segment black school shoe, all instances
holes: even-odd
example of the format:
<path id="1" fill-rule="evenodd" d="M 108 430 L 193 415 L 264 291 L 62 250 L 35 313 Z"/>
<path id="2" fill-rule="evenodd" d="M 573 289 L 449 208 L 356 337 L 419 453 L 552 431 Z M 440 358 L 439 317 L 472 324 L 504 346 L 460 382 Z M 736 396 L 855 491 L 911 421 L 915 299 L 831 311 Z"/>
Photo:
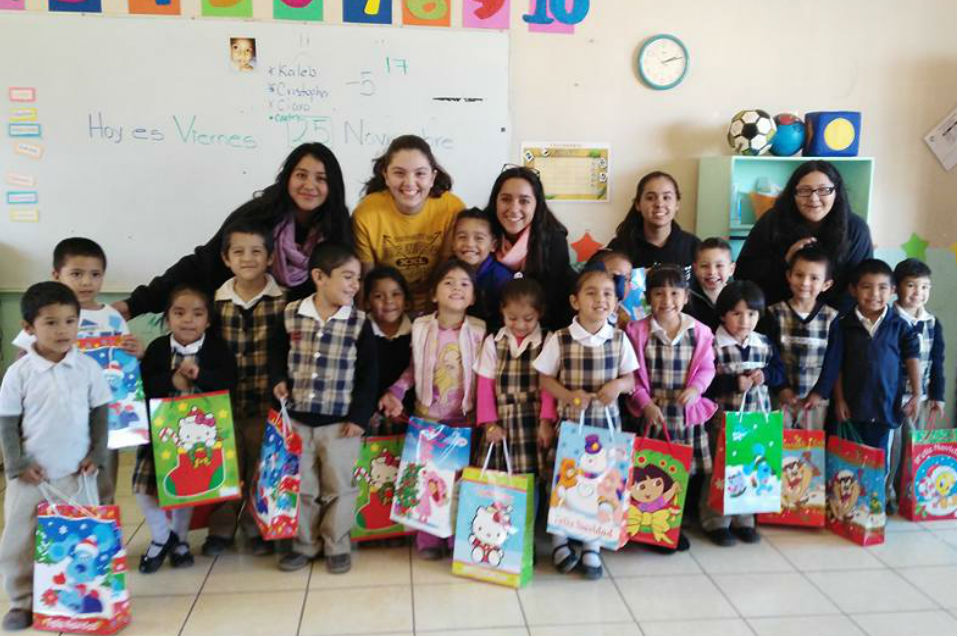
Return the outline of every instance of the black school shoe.
<path id="1" fill-rule="evenodd" d="M 731 531 L 737 538 L 743 542 L 751 544 L 758 543 L 761 539 L 761 537 L 755 528 L 751 527 L 732 527 Z"/>
<path id="2" fill-rule="evenodd" d="M 678 552 L 683 552 L 689 550 L 691 544 L 685 534 L 680 532 L 680 533 L 676 547 L 668 547 L 660 545 L 643 545 L 649 550 L 656 553 L 669 555 Z"/>
<path id="3" fill-rule="evenodd" d="M 232 543 L 232 539 L 214 535 L 208 535 L 203 544 L 201 550 L 201 554 L 205 556 L 212 557 L 218 556 L 226 551 Z"/>
<path id="4" fill-rule="evenodd" d="M 169 557 L 171 568 L 186 568 L 194 565 L 194 557 L 190 551 L 189 545 L 185 542 L 179 542 L 171 552 Z"/>
<path id="5" fill-rule="evenodd" d="M 710 531 L 706 532 L 707 537 L 715 544 L 722 547 L 730 547 L 736 545 L 736 540 L 728 528 L 723 527 Z"/>
<path id="6" fill-rule="evenodd" d="M 151 542 L 151 546 L 156 546 L 161 547 L 159 553 L 152 557 L 148 557 L 147 552 L 141 556 L 139 566 L 139 572 L 146 574 L 151 574 L 156 572 L 161 566 L 166 557 L 179 542 L 177 534 L 171 531 L 167 541 L 162 545 L 156 542 Z"/>
<path id="7" fill-rule="evenodd" d="M 348 572 L 351 568 L 351 555 L 348 553 L 325 557 L 325 563 L 327 571 L 332 574 L 340 574 Z"/>
<path id="8" fill-rule="evenodd" d="M 6 631 L 16 631 L 23 630 L 32 626 L 33 620 L 32 611 L 28 609 L 12 608 L 4 616 L 2 622 L 2 628 Z"/>
<path id="9" fill-rule="evenodd" d="M 596 551 L 588 550 L 583 550 L 578 565 L 579 570 L 583 573 L 584 578 L 587 580 L 597 580 L 603 578 L 603 568 L 600 560 L 599 566 L 590 566 L 586 564 L 583 558 L 587 555 L 595 555 L 597 560 L 600 554 Z"/>

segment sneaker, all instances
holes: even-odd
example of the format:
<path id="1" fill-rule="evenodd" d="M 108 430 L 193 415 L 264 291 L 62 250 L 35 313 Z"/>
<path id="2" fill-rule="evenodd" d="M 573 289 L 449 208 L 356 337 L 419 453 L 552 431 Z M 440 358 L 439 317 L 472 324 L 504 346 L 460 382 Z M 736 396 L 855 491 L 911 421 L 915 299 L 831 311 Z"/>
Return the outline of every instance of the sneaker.
<path id="1" fill-rule="evenodd" d="M 188 544 L 184 542 L 179 542 L 169 555 L 170 564 L 172 568 L 187 568 L 194 565 L 194 557 L 191 552 Z"/>
<path id="2" fill-rule="evenodd" d="M 308 556 L 294 551 L 286 554 L 279 560 L 278 567 L 280 571 L 290 572 L 302 569 L 308 566 L 312 559 Z"/>
<path id="3" fill-rule="evenodd" d="M 445 555 L 445 550 L 441 547 L 431 547 L 429 548 L 425 548 L 417 551 L 421 559 L 432 561 L 442 560 Z"/>
<path id="4" fill-rule="evenodd" d="M 215 557 L 225 552 L 232 543 L 232 539 L 214 535 L 208 535 L 203 544 L 201 550 L 202 555 L 209 557 Z"/>
<path id="5" fill-rule="evenodd" d="M 732 527 L 731 531 L 737 538 L 743 542 L 750 544 L 758 543 L 761 538 L 756 529 L 752 527 Z"/>
<path id="6" fill-rule="evenodd" d="M 23 630 L 30 627 L 33 621 L 32 611 L 28 609 L 23 609 L 15 608 L 9 610 L 4 616 L 2 622 L 2 628 L 6 631 L 12 631 Z"/>
<path id="7" fill-rule="evenodd" d="M 725 527 L 706 532 L 707 537 L 716 545 L 724 547 L 729 547 L 735 545 L 736 541 L 729 529 Z"/>
<path id="8" fill-rule="evenodd" d="M 249 545 L 250 552 L 255 556 L 263 556 L 272 555 L 275 551 L 275 547 L 274 543 L 266 540 L 258 536 L 250 538 Z"/>
<path id="9" fill-rule="evenodd" d="M 348 552 L 343 554 L 329 556 L 325 558 L 325 562 L 327 571 L 332 574 L 340 574 L 348 572 L 351 567 L 351 556 Z"/>

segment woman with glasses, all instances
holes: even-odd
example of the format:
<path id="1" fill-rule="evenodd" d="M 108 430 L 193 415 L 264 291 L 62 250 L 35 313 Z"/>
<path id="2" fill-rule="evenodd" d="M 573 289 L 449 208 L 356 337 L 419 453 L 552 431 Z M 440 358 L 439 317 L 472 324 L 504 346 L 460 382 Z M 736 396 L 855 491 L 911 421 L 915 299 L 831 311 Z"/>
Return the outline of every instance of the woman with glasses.
<path id="1" fill-rule="evenodd" d="M 823 300 L 840 311 L 850 310 L 854 303 L 847 292 L 848 274 L 861 261 L 872 257 L 873 248 L 869 229 L 865 221 L 851 211 L 842 177 L 831 163 L 819 159 L 802 163 L 794 172 L 771 210 L 759 219 L 750 231 L 736 264 L 736 279 L 754 281 L 763 289 L 768 306 L 789 297 L 785 274 L 788 264 L 797 251 L 811 244 L 819 245 L 831 260 L 834 285 L 821 296 Z"/>

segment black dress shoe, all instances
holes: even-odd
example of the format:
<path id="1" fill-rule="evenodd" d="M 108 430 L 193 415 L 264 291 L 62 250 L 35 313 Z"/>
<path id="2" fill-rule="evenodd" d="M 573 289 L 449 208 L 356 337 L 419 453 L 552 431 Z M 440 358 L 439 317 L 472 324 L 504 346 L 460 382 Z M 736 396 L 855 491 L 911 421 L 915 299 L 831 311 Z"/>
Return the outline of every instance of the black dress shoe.
<path id="1" fill-rule="evenodd" d="M 151 546 L 161 547 L 159 551 L 154 557 L 150 557 L 145 552 L 141 557 L 139 565 L 139 572 L 146 574 L 151 574 L 156 572 L 161 566 L 166 557 L 179 542 L 177 534 L 171 531 L 167 540 L 163 545 L 156 542 L 151 542 Z"/>

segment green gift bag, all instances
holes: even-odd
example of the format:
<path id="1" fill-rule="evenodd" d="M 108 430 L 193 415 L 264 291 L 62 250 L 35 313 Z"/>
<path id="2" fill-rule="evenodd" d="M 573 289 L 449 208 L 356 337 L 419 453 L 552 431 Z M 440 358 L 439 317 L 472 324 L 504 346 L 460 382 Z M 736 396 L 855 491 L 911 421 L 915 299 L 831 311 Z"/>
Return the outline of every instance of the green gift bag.
<path id="1" fill-rule="evenodd" d="M 158 498 L 161 508 L 177 508 L 241 498 L 241 492 L 229 391 L 208 393 L 150 400 L 150 425 L 157 479 Z"/>

